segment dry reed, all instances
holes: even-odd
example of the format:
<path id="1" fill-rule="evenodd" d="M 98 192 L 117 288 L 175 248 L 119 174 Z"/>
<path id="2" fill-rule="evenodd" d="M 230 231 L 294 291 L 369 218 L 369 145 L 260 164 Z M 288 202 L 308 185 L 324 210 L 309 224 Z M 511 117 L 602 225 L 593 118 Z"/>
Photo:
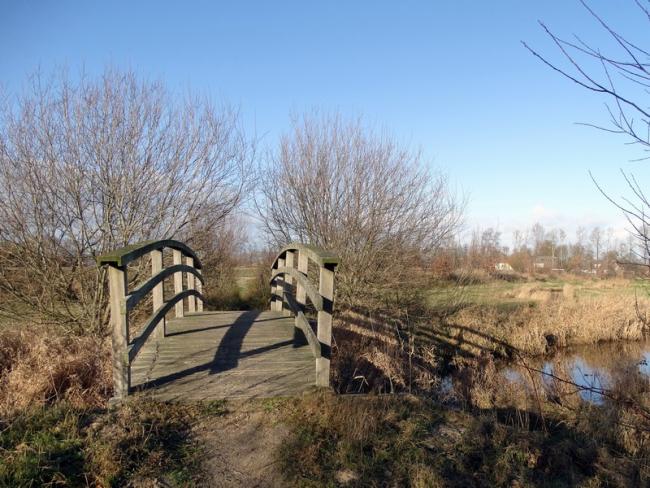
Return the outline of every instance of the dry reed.
<path id="1" fill-rule="evenodd" d="M 59 400 L 65 400 L 73 406 L 79 407 L 98 406 L 103 405 L 110 392 L 110 380 L 109 351 L 105 344 L 90 337 L 74 337 L 61 335 L 51 330 L 35 326 L 27 326 L 19 329 L 15 328 L 4 330 L 0 333 L 0 415 L 10 415 L 27 407 L 50 404 Z"/>

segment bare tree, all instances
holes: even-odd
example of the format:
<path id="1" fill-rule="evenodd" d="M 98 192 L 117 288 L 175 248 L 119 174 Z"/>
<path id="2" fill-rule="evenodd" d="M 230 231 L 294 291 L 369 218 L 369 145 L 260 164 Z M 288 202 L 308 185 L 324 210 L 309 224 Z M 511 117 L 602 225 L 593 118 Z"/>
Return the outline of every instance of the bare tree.
<path id="1" fill-rule="evenodd" d="M 538 222 L 531 227 L 530 233 L 532 237 L 533 241 L 533 249 L 536 254 L 542 254 L 544 245 L 547 235 L 545 228 Z"/>
<path id="2" fill-rule="evenodd" d="M 263 226 L 269 238 L 277 244 L 295 240 L 311 243 L 336 251 L 342 258 L 337 284 L 339 300 L 350 305 L 363 302 L 369 296 L 390 284 L 396 289 L 407 284 L 409 274 L 422 257 L 434 250 L 457 229 L 464 206 L 454 197 L 444 176 L 433 173 L 426 168 L 419 153 L 401 147 L 393 137 L 375 134 L 359 120 L 347 121 L 340 116 L 312 113 L 293 120 L 291 132 L 282 137 L 277 148 L 271 151 L 260 175 L 260 193 L 257 204 Z"/>
<path id="3" fill-rule="evenodd" d="M 579 0 L 586 12 L 603 31 L 611 43 L 607 46 L 594 46 L 575 34 L 572 39 L 562 38 L 541 21 L 540 25 L 560 52 L 559 61 L 552 60 L 524 42 L 524 46 L 535 56 L 554 71 L 589 91 L 604 95 L 608 101 L 606 107 L 609 118 L 609 126 L 590 123 L 585 124 L 604 131 L 625 136 L 631 144 L 640 145 L 644 152 L 650 151 L 650 112 L 648 101 L 648 91 L 650 87 L 650 50 L 622 33 L 604 19 L 584 0 Z M 638 257 L 643 258 L 650 253 L 650 218 L 650 200 L 645 191 L 634 175 L 621 171 L 630 191 L 630 197 L 615 201 L 594 181 L 601 192 L 624 213 L 631 227 L 631 232 L 640 243 Z M 632 4 L 640 19 L 650 24 L 650 2 L 642 0 L 633 0 Z M 646 160 L 650 156 L 641 157 Z"/>
<path id="4" fill-rule="evenodd" d="M 104 274 L 96 269 L 93 259 L 105 251 L 146 239 L 178 237 L 189 238 L 196 229 L 210 230 L 219 225 L 241 201 L 248 181 L 252 147 L 240 128 L 237 111 L 228 106 L 215 106 L 210 101 L 192 97 L 176 100 L 161 83 L 141 80 L 132 73 L 108 70 L 98 79 L 82 78 L 74 84 L 65 74 L 59 74 L 46 81 L 40 76 L 33 77 L 25 95 L 7 103 L 0 114 L 0 291 L 14 300 L 2 300 L 0 306 L 20 302 L 38 311 L 43 316 L 85 331 L 101 331 L 106 321 Z"/>
<path id="5" fill-rule="evenodd" d="M 600 252 L 602 248 L 603 242 L 603 238 L 604 238 L 602 230 L 596 225 L 592 230 L 590 234 L 590 240 L 593 246 L 594 250 L 596 263 L 598 264 L 600 259 Z"/>

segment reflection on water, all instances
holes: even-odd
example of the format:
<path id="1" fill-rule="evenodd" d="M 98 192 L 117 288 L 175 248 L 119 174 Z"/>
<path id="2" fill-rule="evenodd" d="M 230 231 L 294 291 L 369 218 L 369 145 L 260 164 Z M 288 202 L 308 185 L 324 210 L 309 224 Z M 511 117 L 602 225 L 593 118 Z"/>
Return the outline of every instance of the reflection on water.
<path id="1" fill-rule="evenodd" d="M 583 399 L 597 404 L 603 402 L 603 398 L 599 391 L 612 387 L 615 382 L 621 375 L 640 374 L 646 377 L 650 377 L 650 342 L 619 342 L 569 348 L 556 354 L 553 358 L 528 361 L 528 366 L 540 371 L 540 375 L 546 388 L 550 391 L 557 387 L 558 383 L 557 377 L 570 379 L 574 383 L 580 387 L 579 394 Z M 514 382 L 523 382 L 522 369 L 511 366 L 504 368 L 501 372 L 507 380 Z"/>

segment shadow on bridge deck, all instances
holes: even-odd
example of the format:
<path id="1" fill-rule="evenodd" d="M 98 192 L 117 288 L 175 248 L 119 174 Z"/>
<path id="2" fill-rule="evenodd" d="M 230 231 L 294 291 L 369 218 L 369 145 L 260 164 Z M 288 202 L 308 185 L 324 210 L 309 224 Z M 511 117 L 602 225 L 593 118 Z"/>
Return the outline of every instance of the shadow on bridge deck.
<path id="1" fill-rule="evenodd" d="M 157 340 L 150 340 L 139 353 L 132 365 L 132 385 L 135 390 L 146 390 L 146 394 L 160 400 L 208 400 L 226 398 L 247 398 L 281 396 L 298 394 L 312 387 L 315 381 L 315 361 L 301 331 L 294 327 L 294 319 L 276 312 L 244 311 L 240 312 L 207 312 L 189 315 L 181 319 L 173 319 L 167 322 L 167 337 Z"/>

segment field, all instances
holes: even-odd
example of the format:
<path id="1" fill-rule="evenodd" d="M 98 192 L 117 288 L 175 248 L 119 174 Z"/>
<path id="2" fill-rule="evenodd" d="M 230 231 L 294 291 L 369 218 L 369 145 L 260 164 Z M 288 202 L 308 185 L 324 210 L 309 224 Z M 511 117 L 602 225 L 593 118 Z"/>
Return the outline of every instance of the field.
<path id="1" fill-rule="evenodd" d="M 457 337 L 458 331 L 463 330 L 468 347 L 472 349 L 472 342 L 493 352 L 503 353 L 503 342 L 522 353 L 534 355 L 544 353 L 555 348 L 581 344 L 591 344 L 606 341 L 643 339 L 646 332 L 645 312 L 650 304 L 648 290 L 646 282 L 620 279 L 602 280 L 567 276 L 563 278 L 542 278 L 517 281 L 494 280 L 460 285 L 456 283 L 442 282 L 433 287 L 428 294 L 428 303 L 440 318 L 440 326 L 452 329 L 451 334 Z"/>
<path id="2" fill-rule="evenodd" d="M 630 298 L 636 295 L 641 298 L 649 296 L 650 290 L 646 281 L 642 280 L 615 279 L 605 280 L 568 276 L 564 278 L 555 276 L 550 278 L 540 277 L 517 281 L 509 281 L 501 279 L 491 279 L 483 283 L 466 284 L 461 286 L 447 282 L 442 282 L 437 286 L 432 287 L 429 297 L 430 303 L 433 307 L 440 307 L 459 302 L 465 305 L 488 305 L 509 308 L 543 302 L 549 299 L 555 298 L 562 294 L 564 298 L 571 297 L 577 300 L 592 298 Z"/>

